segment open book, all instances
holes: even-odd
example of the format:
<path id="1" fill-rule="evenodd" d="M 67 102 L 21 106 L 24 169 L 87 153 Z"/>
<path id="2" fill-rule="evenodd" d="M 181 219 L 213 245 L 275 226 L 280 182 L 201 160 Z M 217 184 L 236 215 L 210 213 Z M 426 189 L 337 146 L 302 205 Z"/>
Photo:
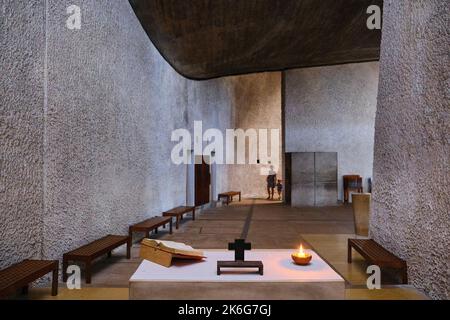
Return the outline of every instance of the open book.
<path id="1" fill-rule="evenodd" d="M 166 241 L 151 239 L 144 239 L 141 243 L 141 252 L 140 256 L 143 258 L 161 265 L 168 267 L 172 264 L 172 259 L 176 258 L 181 259 L 185 259 L 200 260 L 205 258 L 204 254 L 201 250 L 196 250 L 190 246 L 185 244 L 171 241 Z"/>

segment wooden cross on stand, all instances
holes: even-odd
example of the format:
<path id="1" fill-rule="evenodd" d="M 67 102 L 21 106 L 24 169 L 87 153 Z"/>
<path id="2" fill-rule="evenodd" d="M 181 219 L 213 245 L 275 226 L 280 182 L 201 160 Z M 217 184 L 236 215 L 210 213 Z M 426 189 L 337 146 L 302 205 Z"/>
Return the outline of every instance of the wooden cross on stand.
<path id="1" fill-rule="evenodd" d="M 246 244 L 245 239 L 236 239 L 234 243 L 229 243 L 228 248 L 228 250 L 234 250 L 235 252 L 235 261 L 244 261 L 245 259 L 245 250 L 251 250 L 251 243 L 247 243 Z"/>
<path id="2" fill-rule="evenodd" d="M 247 268 L 258 269 L 257 274 L 263 275 L 263 265 L 262 261 L 245 261 L 245 250 L 251 250 L 251 243 L 246 243 L 244 239 L 236 239 L 234 243 L 229 243 L 228 248 L 230 250 L 235 250 L 235 261 L 217 261 L 217 275 L 221 275 L 222 271 L 221 269 L 224 268 L 228 269 L 229 268 Z"/>

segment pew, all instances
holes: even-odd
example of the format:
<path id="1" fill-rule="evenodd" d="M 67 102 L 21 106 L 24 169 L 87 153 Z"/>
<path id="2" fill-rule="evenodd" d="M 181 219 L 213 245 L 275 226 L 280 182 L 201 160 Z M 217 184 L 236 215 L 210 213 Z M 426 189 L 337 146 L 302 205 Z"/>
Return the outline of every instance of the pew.
<path id="1" fill-rule="evenodd" d="M 59 262 L 56 260 L 25 260 L 0 271 L 0 298 L 4 298 L 15 293 L 17 290 L 21 289 L 23 293 L 28 293 L 29 284 L 51 272 L 52 274 L 52 287 L 51 292 L 52 296 L 56 296 L 58 293 L 58 276 Z"/>
<path id="2" fill-rule="evenodd" d="M 233 197 L 235 196 L 239 196 L 239 203 L 241 200 L 241 192 L 239 191 L 230 191 L 228 192 L 220 193 L 218 196 L 218 201 L 222 200 L 220 199 L 222 198 L 226 198 L 226 204 L 229 205 L 229 203 L 233 201 Z"/>
<path id="3" fill-rule="evenodd" d="M 67 270 L 69 261 L 80 261 L 84 263 L 86 268 L 86 283 L 90 285 L 92 276 L 91 271 L 91 267 L 93 260 L 105 254 L 111 257 L 112 250 L 121 246 L 126 243 L 127 247 L 127 259 L 130 259 L 131 253 L 131 237 L 127 236 L 113 235 L 107 235 L 107 236 L 92 242 L 79 248 L 64 254 L 63 257 L 63 279 L 65 283 L 67 280 Z"/>
<path id="4" fill-rule="evenodd" d="M 146 238 L 149 238 L 150 234 L 150 232 L 155 231 L 155 233 L 158 233 L 158 228 L 162 226 L 166 227 L 165 226 L 169 223 L 169 231 L 171 235 L 172 233 L 172 217 L 153 217 L 151 218 L 146 220 L 139 223 L 133 225 L 129 227 L 129 236 L 132 237 L 133 232 L 144 232 Z"/>
<path id="5" fill-rule="evenodd" d="M 356 250 L 370 264 L 379 266 L 381 268 L 390 268 L 397 269 L 401 271 L 403 285 L 408 283 L 407 270 L 407 266 L 406 261 L 403 260 L 394 255 L 372 239 L 348 239 L 348 263 L 352 263 L 352 248 Z"/>
<path id="6" fill-rule="evenodd" d="M 175 217 L 176 219 L 176 229 L 180 228 L 179 227 L 179 221 L 183 219 L 183 215 L 192 212 L 192 219 L 195 220 L 195 206 L 179 206 L 181 207 L 174 208 L 170 210 L 163 212 L 163 216 L 166 217 Z"/>

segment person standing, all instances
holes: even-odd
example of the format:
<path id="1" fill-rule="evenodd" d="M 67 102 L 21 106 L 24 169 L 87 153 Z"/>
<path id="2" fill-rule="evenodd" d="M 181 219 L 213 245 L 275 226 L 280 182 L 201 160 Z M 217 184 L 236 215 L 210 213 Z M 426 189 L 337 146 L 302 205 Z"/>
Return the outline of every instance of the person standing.
<path id="1" fill-rule="evenodd" d="M 278 179 L 277 182 L 276 186 L 278 195 L 278 200 L 281 200 L 281 196 L 283 188 L 282 181 L 283 180 Z"/>
<path id="2" fill-rule="evenodd" d="M 267 200 L 273 200 L 274 194 L 274 190 L 276 186 L 276 172 L 274 172 L 273 167 L 272 165 L 268 175 L 266 179 L 267 183 L 267 188 L 268 196 Z"/>

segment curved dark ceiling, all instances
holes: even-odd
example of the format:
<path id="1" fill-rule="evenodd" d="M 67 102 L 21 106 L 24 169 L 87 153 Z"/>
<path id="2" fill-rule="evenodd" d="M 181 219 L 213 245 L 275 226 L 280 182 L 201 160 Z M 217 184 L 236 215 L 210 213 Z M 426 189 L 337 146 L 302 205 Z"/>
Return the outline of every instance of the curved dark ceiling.
<path id="1" fill-rule="evenodd" d="M 380 51 L 381 31 L 367 29 L 366 22 L 369 15 L 365 12 L 370 4 L 382 5 L 382 0 L 129 0 L 139 20 L 153 43 L 167 61 L 181 74 L 188 78 L 200 80 L 229 75 L 294 68 L 378 60 Z"/>

